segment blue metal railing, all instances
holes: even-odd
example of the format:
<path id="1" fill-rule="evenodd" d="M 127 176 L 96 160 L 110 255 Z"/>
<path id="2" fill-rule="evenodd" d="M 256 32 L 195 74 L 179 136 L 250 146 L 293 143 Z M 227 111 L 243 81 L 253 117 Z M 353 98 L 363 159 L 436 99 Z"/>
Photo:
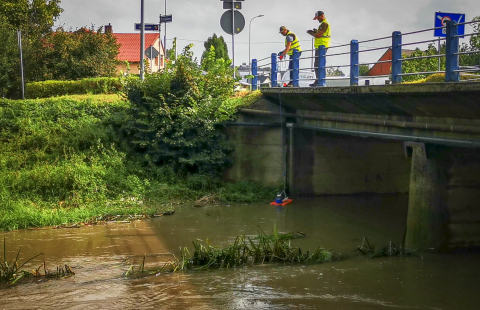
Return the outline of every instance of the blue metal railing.
<path id="1" fill-rule="evenodd" d="M 380 77 L 389 77 L 393 84 L 401 83 L 403 76 L 432 74 L 437 73 L 445 73 L 445 82 L 460 82 L 460 72 L 479 72 L 479 69 L 460 69 L 459 62 L 460 55 L 470 55 L 480 53 L 478 50 L 463 52 L 459 52 L 459 38 L 461 38 L 480 34 L 480 32 L 458 35 L 458 26 L 467 24 L 480 23 L 480 21 L 475 21 L 460 23 L 452 21 L 445 26 L 404 33 L 397 31 L 393 32 L 392 36 L 373 39 L 363 41 L 351 40 L 350 44 L 346 44 L 330 47 L 329 51 L 344 47 L 350 47 L 349 52 L 340 52 L 327 55 L 325 46 L 318 47 L 318 67 L 300 68 L 300 60 L 312 59 L 317 57 L 300 57 L 300 54 L 295 49 L 291 60 L 278 60 L 277 54 L 271 54 L 271 56 L 259 60 L 255 59 L 252 60 L 252 89 L 256 90 L 261 86 L 259 80 L 259 76 L 269 76 L 271 87 L 279 87 L 278 72 L 280 74 L 279 67 L 292 61 L 292 69 L 284 70 L 285 73 L 292 71 L 292 78 L 286 81 L 291 82 L 295 88 L 300 86 L 300 71 L 304 69 L 314 70 L 316 77 L 316 86 L 322 87 L 326 86 L 326 81 L 330 79 L 342 79 L 349 80 L 350 86 L 355 86 L 359 85 L 359 71 L 361 65 L 371 65 L 387 63 L 391 63 L 391 73 L 387 75 L 383 75 Z M 422 72 L 402 73 L 402 62 L 429 58 L 445 58 L 445 71 L 430 71 Z M 446 50 L 444 54 L 431 55 L 414 57 L 402 58 L 402 48 L 405 46 L 427 43 L 439 42 L 445 41 Z M 438 29 L 446 29 L 446 38 L 404 43 L 402 39 L 407 36 L 431 31 Z M 392 51 L 392 60 L 388 60 L 359 64 L 360 53 L 366 53 L 375 51 L 388 49 L 389 47 Z M 337 78 L 327 77 L 327 68 L 349 67 L 349 77 Z M 341 56 L 342 55 L 350 55 L 350 63 L 346 65 L 327 66 L 326 58 L 329 57 Z M 368 43 L 378 41 L 387 40 L 391 39 L 391 45 L 382 47 L 360 49 L 360 44 Z M 263 70 L 269 67 L 269 74 L 259 74 L 259 69 Z M 316 50 L 305 50 L 302 52 L 312 52 Z M 284 78 L 280 81 L 285 82 Z"/>

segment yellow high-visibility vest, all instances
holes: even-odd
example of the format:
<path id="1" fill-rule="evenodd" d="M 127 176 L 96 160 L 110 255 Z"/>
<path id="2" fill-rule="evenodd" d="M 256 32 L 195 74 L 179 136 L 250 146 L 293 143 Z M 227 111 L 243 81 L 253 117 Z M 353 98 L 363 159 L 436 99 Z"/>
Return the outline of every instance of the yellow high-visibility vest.
<path id="1" fill-rule="evenodd" d="M 290 50 L 288 51 L 288 55 L 293 55 L 293 50 L 295 49 L 299 51 L 300 52 L 302 51 L 299 41 L 296 35 L 293 33 L 289 31 L 288 32 L 286 36 L 287 37 L 289 35 L 293 35 L 294 37 L 294 41 L 291 42 Z M 286 37 L 285 41 L 285 46 L 287 46 L 288 42 Z"/>
<path id="2" fill-rule="evenodd" d="M 318 29 L 319 32 L 322 25 L 324 23 L 328 25 L 327 32 L 326 30 L 322 37 L 318 38 L 315 38 L 315 42 L 314 43 L 315 49 L 318 49 L 319 46 L 323 45 L 327 48 L 329 48 L 331 44 L 331 27 L 327 19 L 325 19 L 320 25 Z"/>

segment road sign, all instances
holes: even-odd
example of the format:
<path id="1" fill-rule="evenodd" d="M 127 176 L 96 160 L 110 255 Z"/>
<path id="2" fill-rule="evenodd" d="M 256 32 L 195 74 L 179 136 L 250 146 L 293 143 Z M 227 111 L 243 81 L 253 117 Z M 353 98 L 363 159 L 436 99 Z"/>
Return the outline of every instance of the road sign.
<path id="1" fill-rule="evenodd" d="M 236 1 L 234 2 L 223 2 L 223 9 L 232 10 L 234 8 L 238 10 L 240 10 L 242 7 L 242 3 L 240 2 L 236 2 Z"/>
<path id="2" fill-rule="evenodd" d="M 452 21 L 452 20 L 458 23 L 461 23 L 466 22 L 465 18 L 465 14 L 454 13 L 436 12 L 435 15 L 435 19 L 434 26 L 435 28 L 440 27 L 446 26 L 447 21 Z M 435 37 L 446 37 L 446 28 L 441 28 L 443 29 L 435 29 L 434 34 Z M 462 25 L 458 26 L 458 35 L 464 35 L 465 33 L 465 25 Z"/>
<path id="3" fill-rule="evenodd" d="M 232 10 L 227 10 L 222 16 L 220 22 L 222 29 L 228 34 L 233 34 L 232 24 L 233 22 L 232 20 L 233 18 Z M 237 11 L 234 11 L 234 23 L 235 34 L 237 34 L 241 32 L 244 28 L 245 24 L 245 19 L 241 12 Z"/>
<path id="4" fill-rule="evenodd" d="M 173 21 L 172 15 L 171 14 L 169 15 L 160 16 L 160 22 L 163 23 L 169 23 Z"/>
<path id="5" fill-rule="evenodd" d="M 159 25 L 157 24 L 149 24 L 145 23 L 145 31 L 159 31 Z M 141 30 L 141 24 L 139 23 L 135 23 L 135 27 L 134 30 L 139 31 Z"/>
<path id="6" fill-rule="evenodd" d="M 158 57 L 159 53 L 153 46 L 151 46 L 145 50 L 145 56 L 150 59 L 154 59 L 154 58 Z"/>

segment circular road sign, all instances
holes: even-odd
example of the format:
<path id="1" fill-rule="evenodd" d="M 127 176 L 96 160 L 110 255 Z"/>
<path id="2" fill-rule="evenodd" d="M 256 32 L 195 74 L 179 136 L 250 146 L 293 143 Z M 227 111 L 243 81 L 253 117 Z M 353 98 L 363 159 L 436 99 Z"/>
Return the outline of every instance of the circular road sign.
<path id="1" fill-rule="evenodd" d="M 221 18 L 220 23 L 222 28 L 226 33 L 231 35 L 233 33 L 232 24 L 232 10 L 227 10 L 229 11 L 225 11 Z M 245 19 L 241 12 L 237 11 L 234 11 L 234 24 L 235 34 L 237 34 L 241 32 L 244 28 L 245 24 Z"/>
<path id="2" fill-rule="evenodd" d="M 446 26 L 446 22 L 448 21 L 449 23 L 451 20 L 452 19 L 448 16 L 444 16 L 441 20 L 442 25 L 445 26 Z"/>

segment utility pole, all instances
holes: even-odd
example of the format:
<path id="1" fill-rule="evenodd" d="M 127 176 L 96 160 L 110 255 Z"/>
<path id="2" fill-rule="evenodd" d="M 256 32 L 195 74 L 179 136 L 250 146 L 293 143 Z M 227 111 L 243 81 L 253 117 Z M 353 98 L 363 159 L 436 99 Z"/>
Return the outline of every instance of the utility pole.
<path id="1" fill-rule="evenodd" d="M 144 12 L 144 0 L 141 0 L 141 31 L 140 50 L 140 60 L 141 64 L 140 69 L 140 74 L 141 80 L 144 80 L 144 56 L 145 50 L 144 52 L 145 40 L 145 31 Z"/>
<path id="2" fill-rule="evenodd" d="M 166 40 L 167 26 L 165 22 L 164 40 L 164 48 L 166 52 L 167 47 L 166 46 Z M 165 10 L 164 15 L 167 15 L 167 0 L 165 0 Z"/>
<path id="3" fill-rule="evenodd" d="M 232 5 L 232 57 L 233 73 L 233 77 L 235 80 L 235 49 L 234 45 L 235 27 L 235 5 Z"/>
<path id="4" fill-rule="evenodd" d="M 162 44 L 161 35 L 161 24 L 162 20 L 161 16 L 162 16 L 160 13 L 159 18 L 159 50 L 158 63 L 158 67 L 160 71 L 161 65 L 161 59 L 162 61 L 161 54 L 161 48 Z M 165 65 L 165 55 L 166 57 L 165 48 L 164 50 L 163 56 L 164 62 Z"/>
<path id="5" fill-rule="evenodd" d="M 24 73 L 23 60 L 22 41 L 22 35 L 20 30 L 17 30 L 18 43 L 19 47 L 20 55 L 21 76 L 22 90 L 22 99 L 25 99 L 25 90 Z"/>

